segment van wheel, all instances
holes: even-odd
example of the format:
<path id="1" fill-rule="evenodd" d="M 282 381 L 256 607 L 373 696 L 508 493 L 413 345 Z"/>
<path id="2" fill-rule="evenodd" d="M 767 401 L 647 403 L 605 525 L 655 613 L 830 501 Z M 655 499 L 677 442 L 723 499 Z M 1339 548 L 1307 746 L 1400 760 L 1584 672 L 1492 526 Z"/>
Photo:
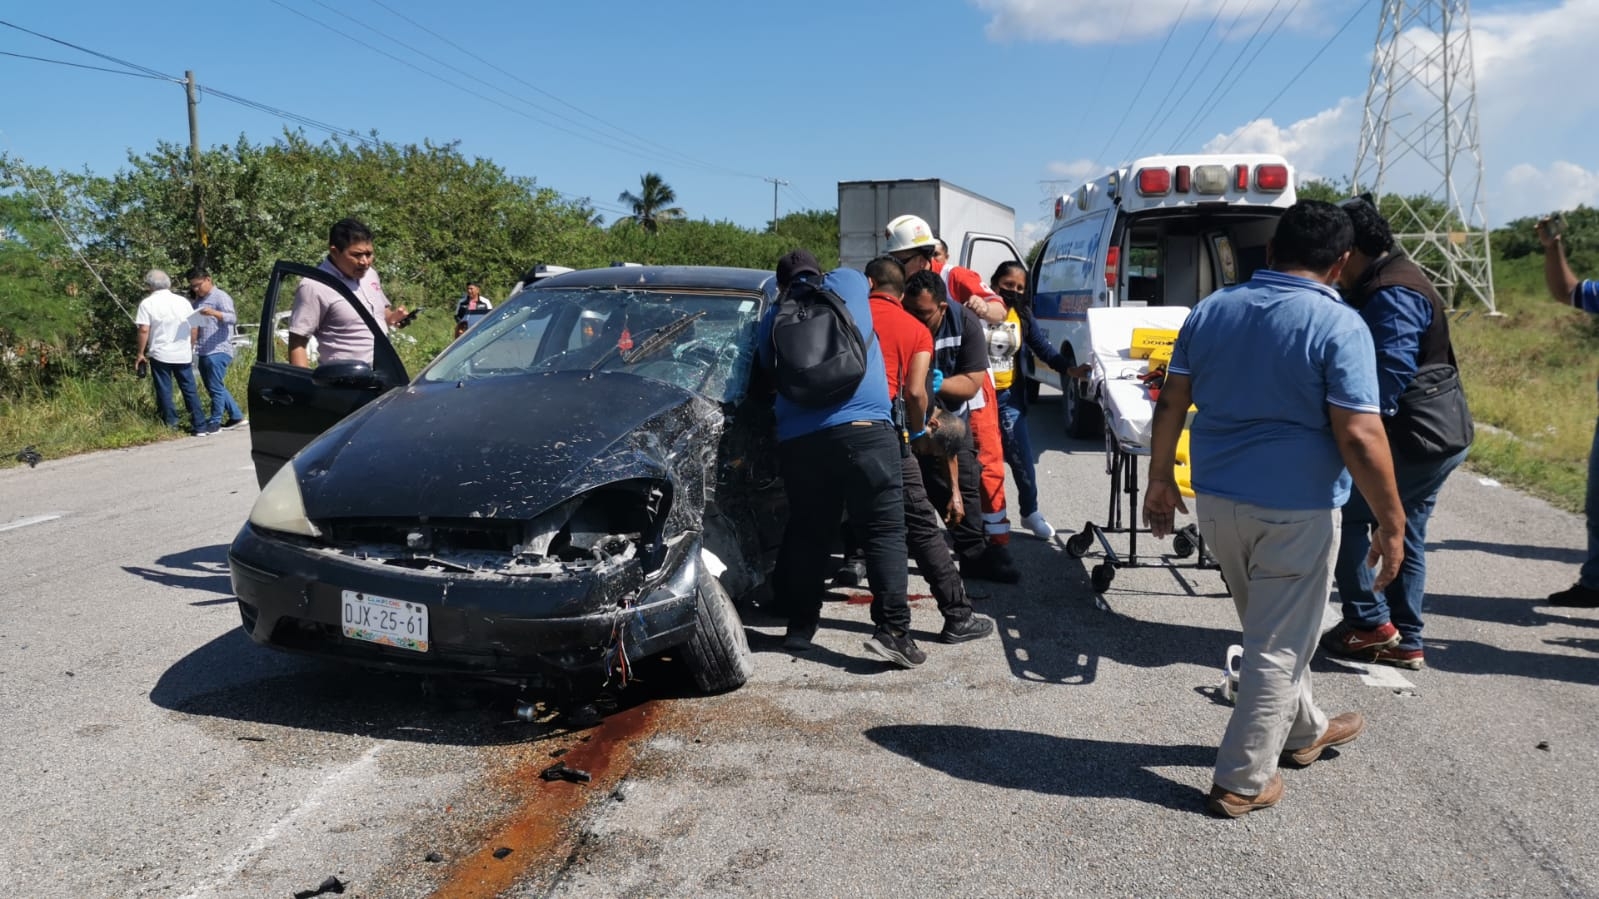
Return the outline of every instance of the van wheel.
<path id="1" fill-rule="evenodd" d="M 1064 380 L 1061 402 L 1063 427 L 1068 437 L 1075 439 L 1087 439 L 1098 435 L 1103 427 L 1102 413 L 1098 404 L 1087 400 L 1081 396 L 1081 380 L 1068 378 Z"/>
<path id="2" fill-rule="evenodd" d="M 746 683 L 753 671 L 753 661 L 741 619 L 733 602 L 719 582 L 707 572 L 701 570 L 699 578 L 695 633 L 686 645 L 686 661 L 697 687 L 705 693 L 719 693 L 735 689 Z"/>

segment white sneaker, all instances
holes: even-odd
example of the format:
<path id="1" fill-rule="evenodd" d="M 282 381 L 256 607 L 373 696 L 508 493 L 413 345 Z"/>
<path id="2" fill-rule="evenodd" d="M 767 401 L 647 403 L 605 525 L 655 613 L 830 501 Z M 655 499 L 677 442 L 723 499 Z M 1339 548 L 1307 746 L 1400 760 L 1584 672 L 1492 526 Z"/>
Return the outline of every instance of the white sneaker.
<path id="1" fill-rule="evenodd" d="M 1032 532 L 1036 537 L 1046 540 L 1050 539 L 1057 533 L 1052 526 L 1042 515 L 1041 511 L 1037 511 L 1021 519 L 1021 524 Z"/>

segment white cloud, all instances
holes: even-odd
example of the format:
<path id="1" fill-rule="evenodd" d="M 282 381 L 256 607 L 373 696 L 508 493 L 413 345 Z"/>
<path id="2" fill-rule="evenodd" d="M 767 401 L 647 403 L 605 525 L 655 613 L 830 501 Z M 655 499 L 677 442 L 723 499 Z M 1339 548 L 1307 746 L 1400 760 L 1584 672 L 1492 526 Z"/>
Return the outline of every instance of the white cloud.
<path id="1" fill-rule="evenodd" d="M 1599 206 L 1599 171 L 1590 171 L 1576 164 L 1562 160 L 1556 161 L 1541 169 L 1529 163 L 1521 163 L 1511 167 L 1502 179 L 1504 190 L 1493 193 L 1501 199 L 1499 207 L 1493 210 L 1495 219 L 1501 221 L 1573 208 L 1579 205 Z"/>
<path id="2" fill-rule="evenodd" d="M 1261 18 L 1271 15 L 1278 5 L 1271 0 L 1142 0 L 1117 5 L 1099 0 L 973 0 L 976 6 L 991 17 L 984 30 L 991 40 L 1063 41 L 1078 44 L 1129 42 L 1162 35 L 1179 20 L 1204 22 L 1219 16 L 1220 28 L 1231 27 L 1235 22 L 1240 30 L 1252 29 Z M 1303 27 L 1315 19 L 1305 3 L 1296 14 L 1294 26 Z"/>
<path id="3" fill-rule="evenodd" d="M 1046 166 L 1046 170 L 1053 178 L 1080 182 L 1096 176 L 1107 170 L 1106 166 L 1089 159 L 1078 159 L 1070 161 L 1059 161 L 1051 162 Z"/>
<path id="4" fill-rule="evenodd" d="M 1360 101 L 1346 96 L 1335 106 L 1285 126 L 1279 126 L 1270 118 L 1256 119 L 1228 133 L 1218 135 L 1204 145 L 1203 153 L 1233 152 L 1272 153 L 1284 156 L 1296 169 L 1300 178 L 1305 180 L 1344 175 L 1352 164 L 1360 125 Z"/>
<path id="5" fill-rule="evenodd" d="M 1021 253 L 1025 255 L 1033 245 L 1047 234 L 1053 223 L 1051 219 L 1036 219 L 1032 220 L 1019 222 L 1016 229 L 1016 246 Z"/>

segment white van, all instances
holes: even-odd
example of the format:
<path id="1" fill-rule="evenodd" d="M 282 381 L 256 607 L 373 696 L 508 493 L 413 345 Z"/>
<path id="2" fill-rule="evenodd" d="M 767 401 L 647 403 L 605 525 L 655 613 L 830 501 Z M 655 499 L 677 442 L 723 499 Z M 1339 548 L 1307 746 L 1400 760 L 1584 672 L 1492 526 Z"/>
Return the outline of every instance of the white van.
<path id="1" fill-rule="evenodd" d="M 1086 311 L 1090 306 L 1193 305 L 1216 289 L 1247 280 L 1255 270 L 1266 266 L 1266 246 L 1283 211 L 1294 204 L 1293 171 L 1284 158 L 1274 154 L 1153 156 L 1142 158 L 1085 184 L 1056 201 L 1055 221 L 1028 276 L 1039 328 L 1073 366 L 1090 358 Z M 1099 405 L 1082 379 L 1062 386 L 1059 373 L 1031 359 L 1027 373 L 1030 379 L 1062 388 L 1063 422 L 1070 437 L 1091 438 L 1103 430 Z"/>

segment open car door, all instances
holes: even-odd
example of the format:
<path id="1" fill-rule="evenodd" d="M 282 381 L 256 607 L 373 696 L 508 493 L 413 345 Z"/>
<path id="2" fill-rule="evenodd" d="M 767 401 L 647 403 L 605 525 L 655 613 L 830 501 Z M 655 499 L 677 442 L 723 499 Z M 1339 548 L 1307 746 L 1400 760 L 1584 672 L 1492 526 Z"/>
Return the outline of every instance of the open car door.
<path id="1" fill-rule="evenodd" d="M 255 361 L 250 372 L 247 391 L 252 457 L 260 486 L 264 484 L 294 455 L 311 440 L 360 407 L 410 380 L 400 359 L 372 314 L 339 279 L 316 268 L 281 260 L 273 265 L 264 301 Z M 285 356 L 280 360 L 273 328 L 284 280 L 291 277 L 308 278 L 332 288 L 352 306 L 375 336 L 373 364 L 361 362 L 339 362 L 307 369 L 290 364 Z"/>
<path id="2" fill-rule="evenodd" d="M 1024 262 L 1011 237 L 978 233 L 968 233 L 963 240 L 957 265 L 975 271 L 986 281 L 990 279 L 1000 264 L 1007 261 Z"/>

